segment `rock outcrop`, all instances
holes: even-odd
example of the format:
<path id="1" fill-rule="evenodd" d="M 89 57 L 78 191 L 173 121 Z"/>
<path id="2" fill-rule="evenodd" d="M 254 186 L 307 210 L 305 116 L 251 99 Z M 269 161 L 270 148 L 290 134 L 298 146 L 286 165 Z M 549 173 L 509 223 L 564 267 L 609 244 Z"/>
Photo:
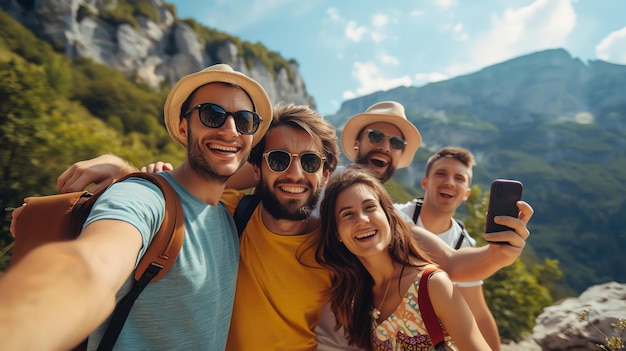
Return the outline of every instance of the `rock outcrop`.
<path id="1" fill-rule="evenodd" d="M 86 57 L 119 70 L 143 83 L 155 86 L 165 83 L 172 84 L 185 75 L 218 62 L 226 63 L 256 80 L 263 85 L 273 102 L 305 104 L 315 108 L 313 98 L 308 95 L 296 61 L 289 61 L 289 68 L 275 68 L 271 72 L 260 58 L 246 60 L 233 42 L 227 40 L 211 50 L 207 50 L 207 45 L 187 23 L 177 20 L 162 0 L 152 0 L 155 16 L 135 15 L 136 23 L 125 23 L 107 19 L 107 12 L 122 3 L 115 0 L 46 0 L 34 1 L 0 0 L 0 6 L 12 16 L 57 48 L 64 50 L 68 58 Z"/>
<path id="2" fill-rule="evenodd" d="M 541 346 L 542 350 L 566 350 L 570 351 L 599 350 L 598 344 L 606 344 L 605 335 L 609 337 L 620 337 L 620 333 L 610 325 L 620 319 L 626 319 L 626 284 L 621 284 L 614 282 L 593 286 L 576 298 L 567 298 L 556 304 L 545 308 L 543 313 L 536 320 L 536 325 L 533 331 L 533 339 Z M 580 321 L 579 317 L 584 310 L 589 310 L 588 321 Z"/>

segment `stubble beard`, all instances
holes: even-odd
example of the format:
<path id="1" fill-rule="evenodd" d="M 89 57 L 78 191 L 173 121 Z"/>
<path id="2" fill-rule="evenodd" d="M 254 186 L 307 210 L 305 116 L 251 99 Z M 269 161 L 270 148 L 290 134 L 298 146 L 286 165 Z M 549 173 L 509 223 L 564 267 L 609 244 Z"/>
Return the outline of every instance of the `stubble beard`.
<path id="1" fill-rule="evenodd" d="M 189 161 L 189 167 L 205 179 L 216 181 L 220 183 L 225 183 L 235 172 L 229 172 L 229 174 L 223 174 L 226 172 L 220 172 L 213 167 L 205 156 L 206 150 L 201 149 L 199 142 L 193 135 L 190 127 L 189 130 L 189 134 L 187 143 L 188 147 L 187 153 Z M 241 167 L 245 161 L 244 157 L 237 168 L 238 169 Z M 203 143 L 204 146 L 207 143 Z"/>

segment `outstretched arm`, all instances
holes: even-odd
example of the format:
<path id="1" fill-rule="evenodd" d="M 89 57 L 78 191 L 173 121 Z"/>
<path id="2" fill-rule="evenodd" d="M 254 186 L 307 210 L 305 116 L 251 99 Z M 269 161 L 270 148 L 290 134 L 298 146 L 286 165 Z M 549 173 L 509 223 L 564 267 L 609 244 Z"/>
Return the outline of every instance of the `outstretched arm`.
<path id="1" fill-rule="evenodd" d="M 135 227 L 125 222 L 110 220 L 101 220 L 88 225 L 79 238 L 75 240 L 45 245 L 32 251 L 17 264 L 9 269 L 0 279 L 0 339 L 5 350 L 52 350 L 71 349 L 85 338 L 110 315 L 115 305 L 115 295 L 132 271 L 142 243 L 141 236 Z"/>
<path id="2" fill-rule="evenodd" d="M 518 201 L 517 205 L 520 211 L 517 218 L 505 216 L 499 216 L 494 219 L 496 223 L 507 226 L 514 230 L 485 234 L 485 240 L 507 242 L 510 244 L 491 244 L 478 248 L 462 248 L 458 250 L 452 249 L 436 236 L 417 226 L 412 227 L 413 235 L 419 247 L 425 256 L 437 264 L 448 273 L 453 281 L 474 281 L 486 279 L 498 270 L 513 263 L 520 255 L 530 234 L 527 224 L 534 212 L 531 206 L 523 201 Z"/>

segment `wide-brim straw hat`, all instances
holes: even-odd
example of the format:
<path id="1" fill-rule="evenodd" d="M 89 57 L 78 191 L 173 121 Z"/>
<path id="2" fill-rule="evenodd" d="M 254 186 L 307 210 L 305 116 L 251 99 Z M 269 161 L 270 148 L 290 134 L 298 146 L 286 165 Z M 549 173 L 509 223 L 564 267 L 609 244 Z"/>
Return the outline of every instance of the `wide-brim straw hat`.
<path id="1" fill-rule="evenodd" d="M 371 106 L 363 113 L 353 116 L 345 125 L 342 131 L 341 137 L 342 149 L 347 158 L 354 162 L 357 156 L 357 150 L 354 149 L 354 143 L 360 131 L 370 124 L 382 122 L 394 125 L 400 130 L 407 143 L 398 161 L 396 168 L 403 168 L 411 164 L 415 153 L 421 144 L 421 136 L 417 128 L 407 119 L 403 105 L 393 101 L 383 101 L 375 104 Z"/>
<path id="2" fill-rule="evenodd" d="M 193 91 L 202 86 L 209 83 L 219 82 L 233 84 L 243 89 L 249 96 L 253 102 L 254 110 L 263 120 L 260 124 L 258 130 L 254 133 L 253 138 L 252 146 L 255 146 L 262 138 L 268 129 L 272 120 L 272 107 L 271 102 L 267 94 L 263 88 L 259 83 L 240 72 L 234 71 L 228 64 L 216 64 L 206 68 L 201 71 L 190 74 L 180 79 L 171 90 L 167 97 L 164 107 L 164 119 L 166 127 L 172 139 L 184 146 L 187 147 L 187 139 L 179 133 L 179 125 L 182 113 L 181 109 L 184 102 L 186 101 Z"/>

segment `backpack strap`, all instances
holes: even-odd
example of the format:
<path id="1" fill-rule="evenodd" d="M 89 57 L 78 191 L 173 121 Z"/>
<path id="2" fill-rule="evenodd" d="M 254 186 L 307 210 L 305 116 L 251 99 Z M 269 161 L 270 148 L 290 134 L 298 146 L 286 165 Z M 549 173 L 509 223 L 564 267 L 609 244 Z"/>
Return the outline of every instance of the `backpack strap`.
<path id="1" fill-rule="evenodd" d="M 461 246 L 463 242 L 469 235 L 465 227 L 464 222 L 456 218 L 453 219 L 460 225 L 460 226 L 462 230 L 461 234 L 454 247 L 454 249 L 458 250 Z M 413 216 L 413 222 L 417 224 L 417 221 L 419 217 L 423 203 L 423 198 L 419 198 L 415 200 L 415 210 Z"/>
<path id="2" fill-rule="evenodd" d="M 131 174 L 119 180 L 117 182 L 133 177 L 143 178 L 157 185 L 165 197 L 165 215 L 161 226 L 138 264 L 134 274 L 135 282 L 130 291 L 123 299 L 118 302 L 99 346 L 97 350 L 111 350 L 115 343 L 131 309 L 135 301 L 146 286 L 151 282 L 155 282 L 164 276 L 174 263 L 182 246 L 184 235 L 184 214 L 180 200 L 176 192 L 165 178 L 155 174 L 139 172 Z"/>
<path id="3" fill-rule="evenodd" d="M 457 241 L 454 248 L 457 250 L 460 248 L 463 242 L 466 238 L 469 238 L 469 234 L 466 229 L 464 224 L 461 220 L 454 218 L 455 220 L 460 226 L 462 230 L 458 240 Z"/>
<path id="4" fill-rule="evenodd" d="M 438 269 L 432 266 L 429 266 L 424 270 L 420 279 L 418 294 L 418 302 L 419 310 L 434 348 L 436 351 L 446 350 L 443 331 L 442 327 L 432 305 L 428 290 L 428 278 Z"/>
<path id="5" fill-rule="evenodd" d="M 262 199 L 258 195 L 250 194 L 246 195 L 241 199 L 236 208 L 233 216 L 237 227 L 239 237 L 241 237 L 244 230 L 254 211 Z"/>
<path id="6" fill-rule="evenodd" d="M 413 216 L 413 221 L 416 225 L 420 214 L 423 203 L 423 198 L 417 198 L 415 202 L 415 210 Z"/>

